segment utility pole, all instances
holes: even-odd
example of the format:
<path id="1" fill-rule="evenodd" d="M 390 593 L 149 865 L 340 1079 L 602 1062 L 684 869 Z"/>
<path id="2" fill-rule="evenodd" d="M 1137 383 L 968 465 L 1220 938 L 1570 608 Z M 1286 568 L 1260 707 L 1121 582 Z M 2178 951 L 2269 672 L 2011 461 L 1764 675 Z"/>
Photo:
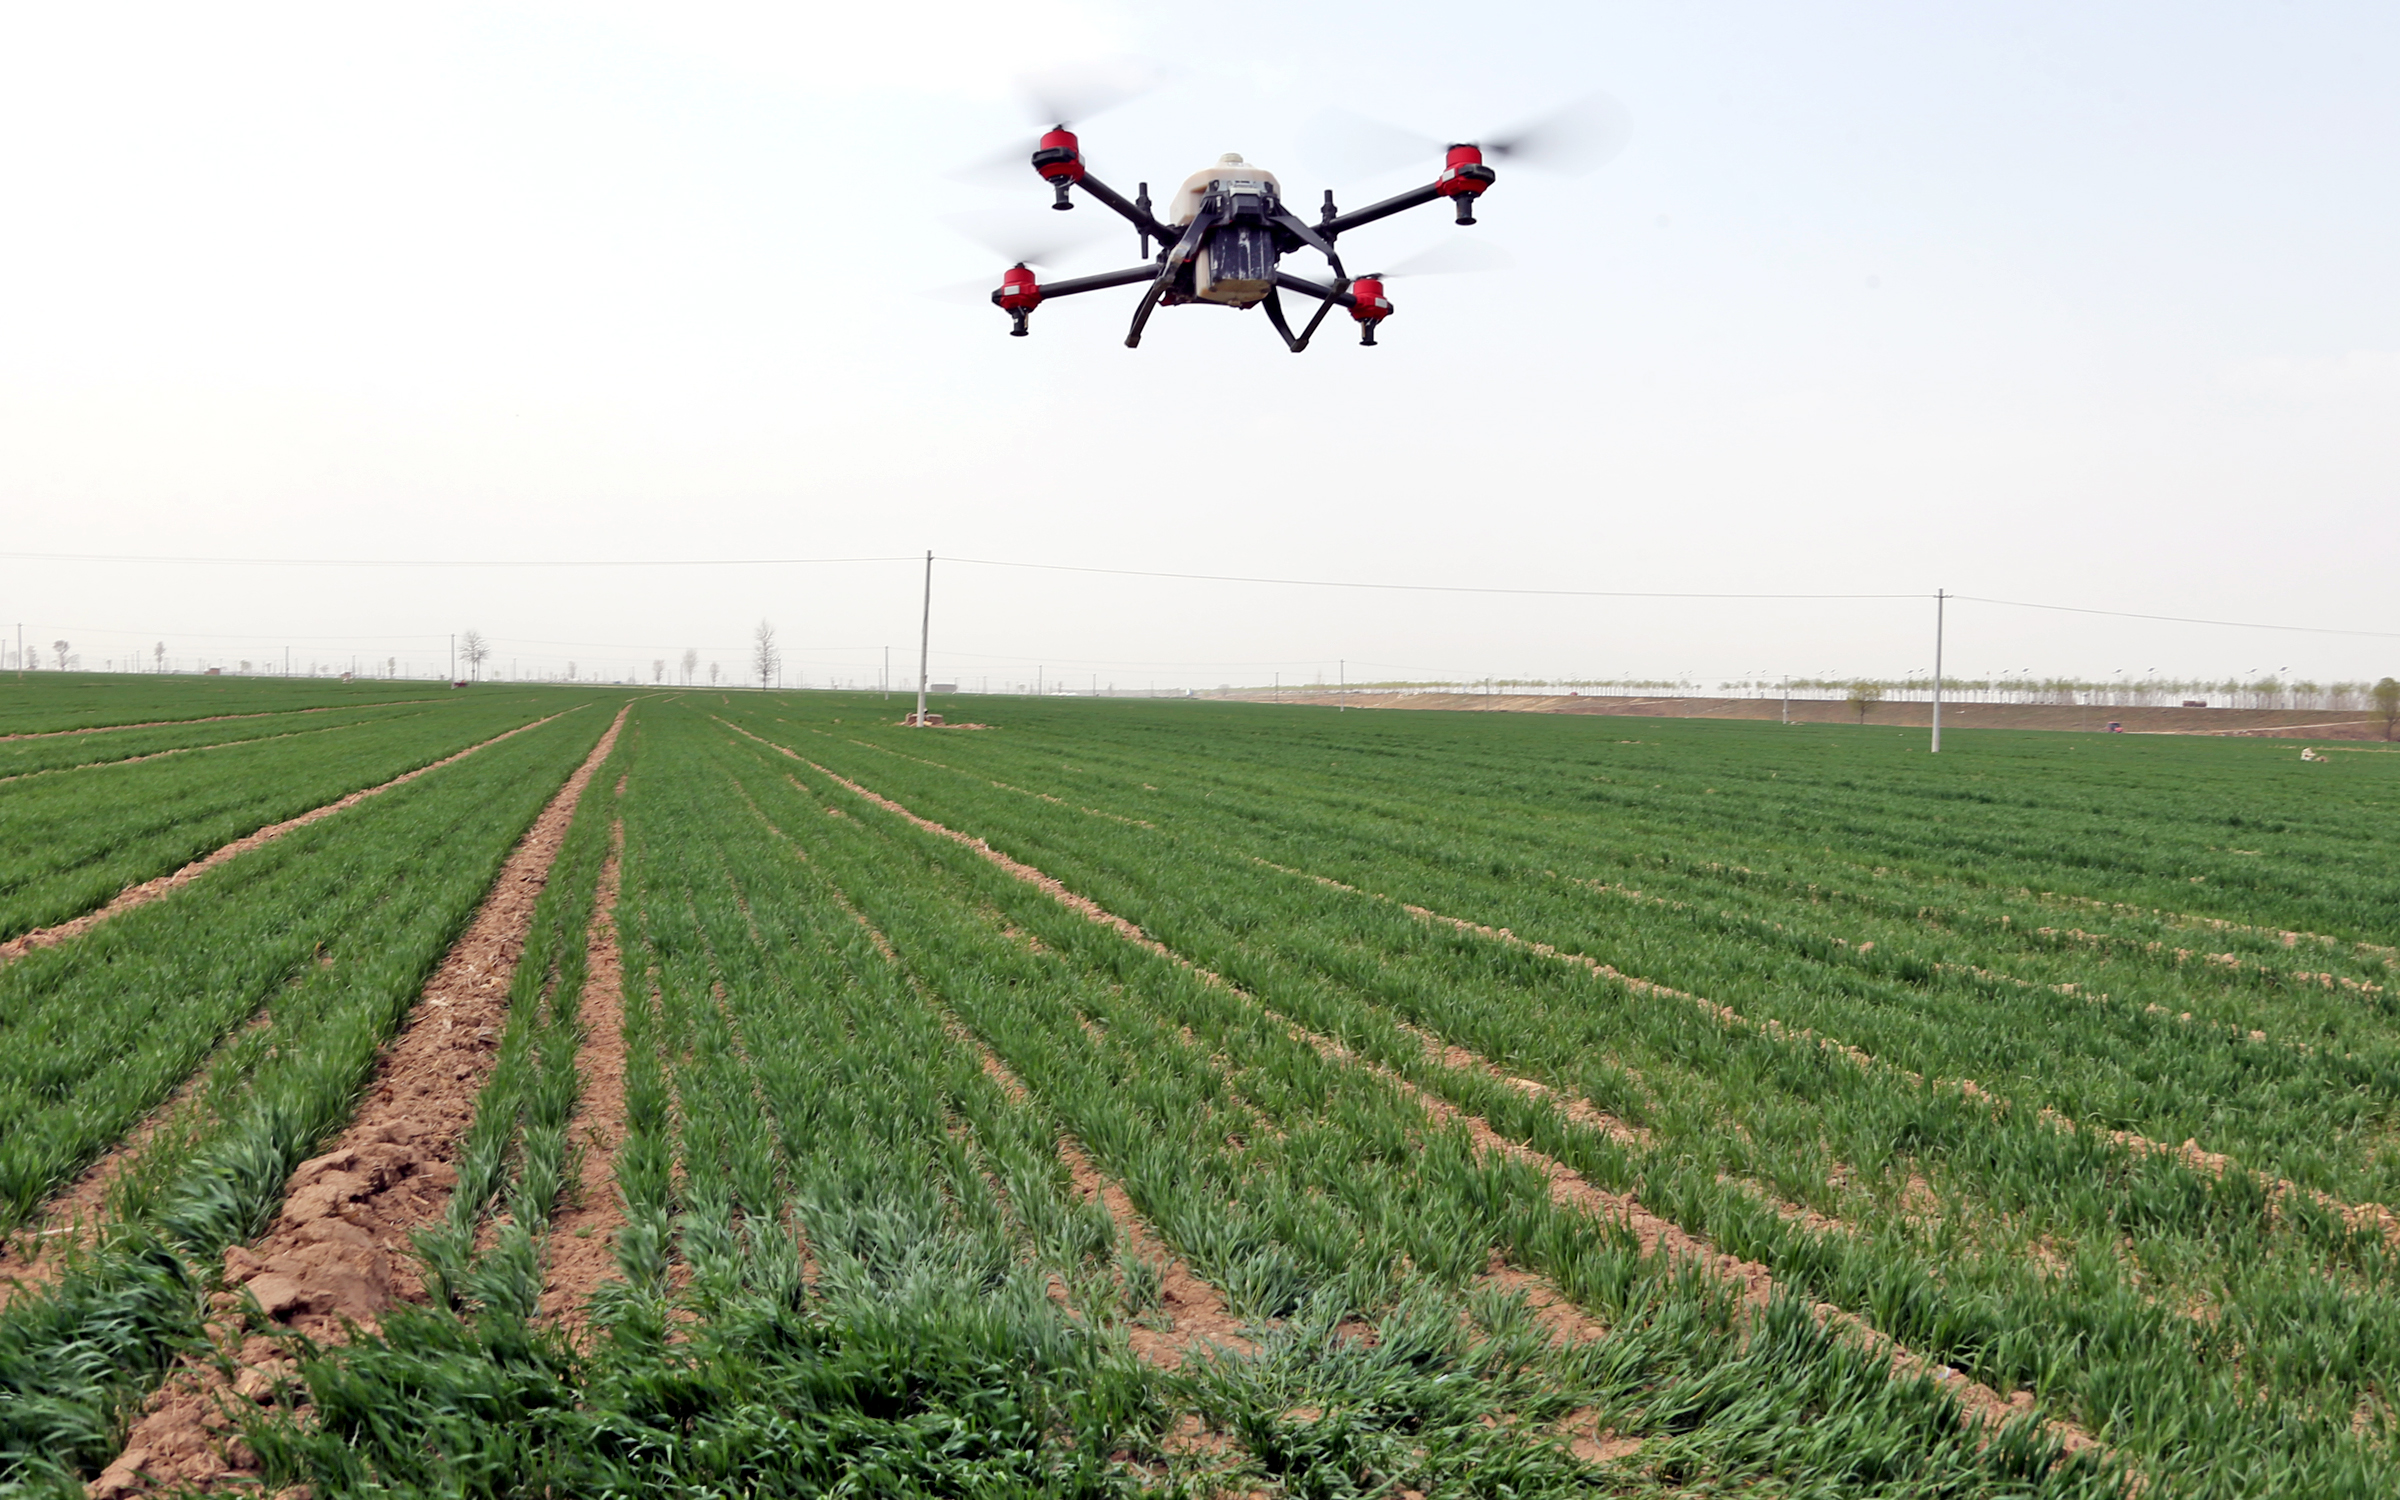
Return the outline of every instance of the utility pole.
<path id="1" fill-rule="evenodd" d="M 456 645 L 455 632 L 449 636 L 450 646 L 450 660 L 449 673 L 451 682 L 456 682 L 455 668 L 456 664 Z"/>
<path id="2" fill-rule="evenodd" d="M 1338 659 L 1337 676 L 1337 713 L 1346 712 L 1346 659 Z"/>
<path id="3" fill-rule="evenodd" d="M 1943 671 L 1942 661 L 1943 650 L 1945 591 L 1937 588 L 1937 624 L 1931 723 L 1931 740 L 1930 753 L 1939 754 L 1941 746 L 1941 722 Z"/>
<path id="4" fill-rule="evenodd" d="M 933 555 L 929 548 L 926 555 L 921 632 L 920 682 L 917 700 L 916 725 L 921 728 L 926 726 L 926 695 L 929 676 L 930 587 Z"/>
<path id="5" fill-rule="evenodd" d="M 1782 723 L 1788 726 L 1790 722 L 1789 711 L 1789 678 L 1787 673 L 1782 679 Z"/>
<path id="6" fill-rule="evenodd" d="M 1279 671 L 1274 674 L 1274 701 L 1280 704 L 1280 674 Z"/>
<path id="7" fill-rule="evenodd" d="M 1036 696 L 1041 696 L 1044 691 L 1044 678 L 1045 666 L 1037 664 L 1037 689 Z"/>
<path id="8" fill-rule="evenodd" d="M 888 701 L 890 677 L 890 648 L 887 644 L 884 648 L 884 663 L 882 685 L 884 696 Z"/>

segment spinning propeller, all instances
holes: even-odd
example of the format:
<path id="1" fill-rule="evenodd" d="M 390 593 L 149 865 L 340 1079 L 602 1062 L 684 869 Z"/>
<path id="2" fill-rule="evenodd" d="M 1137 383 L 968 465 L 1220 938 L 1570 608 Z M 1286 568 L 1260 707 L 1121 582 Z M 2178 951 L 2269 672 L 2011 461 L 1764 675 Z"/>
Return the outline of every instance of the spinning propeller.
<path id="1" fill-rule="evenodd" d="M 1486 156 L 1579 176 L 1606 164 L 1621 152 L 1631 136 L 1631 118 L 1622 105 L 1606 93 L 1594 93 L 1541 117 L 1477 140 L 1445 143 L 1432 137 L 1343 110 L 1328 110 L 1312 120 L 1303 135 L 1302 149 L 1314 166 L 1336 175 L 1377 175 L 1422 161 L 1455 144 L 1474 145 Z"/>

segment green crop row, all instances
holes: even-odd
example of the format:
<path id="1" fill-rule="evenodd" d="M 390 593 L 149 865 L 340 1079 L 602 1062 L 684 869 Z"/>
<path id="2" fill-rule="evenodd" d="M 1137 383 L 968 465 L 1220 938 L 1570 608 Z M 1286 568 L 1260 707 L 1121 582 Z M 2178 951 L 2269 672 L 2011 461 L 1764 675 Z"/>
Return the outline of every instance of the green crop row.
<path id="1" fill-rule="evenodd" d="M 1376 1072 L 1325 1057 L 1245 998 L 1095 928 L 963 851 L 790 778 L 798 768 L 678 704 L 637 709 L 622 817 L 629 1133 L 615 1164 L 630 1223 L 618 1242 L 625 1279 L 595 1301 L 601 1337 L 582 1350 L 491 1303 L 387 1318 L 383 1337 L 303 1359 L 310 1417 L 262 1416 L 251 1434 L 272 1485 L 306 1480 L 322 1495 L 361 1491 L 533 1492 L 1133 1494 L 1265 1489 L 1296 1495 L 1589 1492 L 1738 1486 L 1841 1494 L 2100 1495 L 2113 1483 L 2098 1466 L 2065 1465 L 2023 1425 L 1988 1446 L 1929 1381 L 1893 1379 L 1886 1357 L 1835 1337 L 1791 1301 L 1742 1320 L 1725 1291 L 1550 1200 L 1538 1173 L 1481 1157 Z M 1170 1323 L 1149 1266 L 1074 1188 L 1052 1140 L 1066 1131 L 1252 1324 L 1256 1353 L 1198 1360 L 1172 1375 L 1129 1358 L 1129 1333 Z M 1483 1274 L 1494 1251 L 1543 1271 L 1611 1322 L 1607 1338 L 1565 1349 Z M 1551 1428 L 1568 1415 L 1643 1439 L 1641 1463 L 1598 1475 Z M 1019 1096 L 983 1070 L 986 1045 L 1025 1083 Z M 1224 1438 L 1180 1446 L 1172 1435 L 1196 1419 Z"/>
<path id="2" fill-rule="evenodd" d="M 241 717 L 219 721 L 0 741 L 0 779 L 62 772 L 171 753 L 184 753 L 249 742 L 320 733 L 353 725 L 387 722 L 436 711 L 441 705 L 401 702 Z"/>
<path id="3" fill-rule="evenodd" d="M 2213 1458 L 2201 1481 L 2239 1494 L 2263 1475 L 2310 1486 L 2381 1482 L 2382 1461 L 2350 1431 L 2362 1412 L 2371 1436 L 2396 1345 L 2387 1251 L 2300 1199 L 2273 1205 L 2247 1177 L 2212 1178 L 2167 1158 L 2132 1158 L 2091 1132 L 2068 1136 L 2023 1109 L 1995 1115 L 1950 1091 L 1928 1090 L 1890 1069 L 1863 1071 L 1805 1041 L 1729 1033 L 1689 1003 L 1629 991 L 1499 941 L 1431 928 L 1386 905 L 1262 869 L 1241 849 L 1285 833 L 1305 857 L 1310 818 L 1287 799 L 1274 818 L 1157 797 L 1110 820 L 1080 810 L 1114 811 L 1084 776 L 1088 744 L 1065 775 L 1009 766 L 1018 783 L 1063 799 L 1049 803 L 919 764 L 928 738 L 946 760 L 1001 761 L 983 737 L 885 737 L 918 759 L 859 755 L 849 732 L 824 726 L 801 749 L 1045 869 L 1300 1014 L 1360 1018 L 1396 1014 L 1654 1127 L 1661 1143 L 1646 1159 L 1550 1120 L 1545 1136 L 1612 1186 L 1640 1185 L 1661 1211 L 1871 1317 L 1880 1327 L 2008 1383 L 2019 1377 L 2070 1399 L 2088 1422 L 2139 1448 L 2168 1455 L 2202 1442 Z M 1516 858 L 1484 853 L 1441 805 L 1422 800 L 1393 821 L 1417 820 L 1448 859 L 1362 865 L 1365 842 L 1337 847 L 1345 876 L 1421 880 L 1477 918 L 1528 932 Z M 1725 1176 L 1763 1178 L 1865 1219 L 1865 1242 L 1801 1233 Z M 1725 938 L 1673 928 L 1639 956 L 1683 964 Z M 1393 1066 L 1424 1066 L 1414 1041 L 1384 1024 L 1375 1048 Z M 1939 1207 L 1907 1208 L 1900 1190 L 1920 1171 L 1940 1186 Z M 1827 1192 L 1838 1174 L 1888 1184 L 1884 1194 Z M 1794 960 L 1772 953 L 1757 962 L 1770 987 Z M 1451 1093 L 1471 1083 L 1442 1069 L 1426 1083 Z M 2057 1030 L 2093 1009 L 2081 1004 L 2047 1020 Z M 1135 813 L 1182 833 L 1127 828 Z M 2155 1040 L 2162 1050 L 2191 1040 L 2173 1031 Z M 2295 1096 L 2325 1088 L 2304 1077 Z"/>
<path id="4" fill-rule="evenodd" d="M 81 1068 L 32 1093 L 1 1139 L 16 1216 L 111 1141 L 236 1027 L 260 1019 L 207 1073 L 188 1113 L 133 1164 L 101 1241 L 44 1287 L 24 1289 L 0 1313 L 0 1480 L 70 1490 L 114 1456 L 130 1414 L 172 1357 L 196 1338 L 220 1254 L 270 1223 L 291 1170 L 340 1129 L 384 1044 L 473 914 L 512 846 L 607 725 L 607 714 L 588 703 L 545 725 L 226 863 L 167 898 L 132 910 L 69 943 L 37 951 L 0 974 L 15 1015 L 39 1014 L 89 1054 Z M 51 1056 L 16 1032 L 6 1053 L 14 1066 L 34 1067 Z"/>
<path id="5" fill-rule="evenodd" d="M 2203 1145 L 2354 1202 L 2400 1196 L 2400 1152 L 2392 1149 L 2400 1038 L 2388 1010 L 2394 974 L 2375 958 L 2376 993 L 2301 974 L 2303 962 L 2277 946 L 2280 965 L 2229 966 L 2125 941 L 2107 952 L 2040 929 L 2023 911 L 1962 910 L 1955 891 L 1938 907 L 1912 900 L 1904 873 L 1872 880 L 1876 901 L 1832 902 L 1827 883 L 1760 876 L 1766 855 L 1751 849 L 1735 869 L 1703 849 L 1597 815 L 1569 821 L 1425 797 L 1379 804 L 1296 772 L 1282 784 L 1233 785 L 1216 769 L 1199 792 L 1156 762 L 1096 773 L 1091 745 L 1079 746 L 1072 775 L 1036 760 L 1047 747 L 993 752 L 951 740 L 939 753 L 981 779 L 997 778 L 1111 813 L 1216 836 L 1256 855 L 1587 954 L 1630 973 L 1709 996 L 1757 1018 L 1816 1029 L 1913 1072 L 1968 1079 L 2088 1124 Z M 849 752 L 846 733 L 820 741 L 829 755 Z"/>
<path id="6" fill-rule="evenodd" d="M 407 701 L 436 701 L 451 696 L 443 684 L 412 680 L 338 682 L 322 679 L 212 678 L 178 675 L 91 674 L 32 671 L 0 674 L 0 736 L 57 733 L 70 730 L 248 714 L 288 713 L 305 709 Z"/>
<path id="7" fill-rule="evenodd" d="M 70 775 L 35 777 L 0 787 L 0 940 L 64 920 L 107 902 L 128 886 L 162 875 L 256 830 L 386 781 L 564 707 L 550 698 L 521 694 L 465 700 L 418 716 L 363 722 L 318 734 L 254 741 L 217 751 L 89 769 Z"/>

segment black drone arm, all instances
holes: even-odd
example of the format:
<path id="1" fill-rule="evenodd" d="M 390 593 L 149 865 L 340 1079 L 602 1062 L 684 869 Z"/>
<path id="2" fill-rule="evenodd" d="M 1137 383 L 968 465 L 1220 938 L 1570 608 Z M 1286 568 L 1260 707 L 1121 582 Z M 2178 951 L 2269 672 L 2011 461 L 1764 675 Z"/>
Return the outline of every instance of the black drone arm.
<path id="1" fill-rule="evenodd" d="M 1153 263 L 1135 267 L 1039 284 L 1039 291 L 1044 300 L 1086 292 L 1155 281 L 1159 270 Z"/>
<path id="2" fill-rule="evenodd" d="M 1346 307 L 1356 307 L 1356 298 L 1347 290 L 1349 283 L 1346 278 L 1335 286 L 1327 287 L 1290 273 L 1278 271 L 1274 280 L 1280 288 L 1319 299 L 1329 308 L 1337 304 Z"/>
<path id="3" fill-rule="evenodd" d="M 1428 184 L 1369 206 L 1325 220 L 1316 227 L 1317 233 L 1327 238 L 1335 237 L 1350 230 L 1443 198 L 1437 184 Z"/>
<path id="4" fill-rule="evenodd" d="M 1172 244 L 1177 237 L 1172 230 L 1160 224 L 1148 210 L 1146 192 L 1141 205 L 1128 200 L 1087 171 L 1077 184 L 1093 197 L 1132 224 L 1142 235 L 1163 245 Z"/>

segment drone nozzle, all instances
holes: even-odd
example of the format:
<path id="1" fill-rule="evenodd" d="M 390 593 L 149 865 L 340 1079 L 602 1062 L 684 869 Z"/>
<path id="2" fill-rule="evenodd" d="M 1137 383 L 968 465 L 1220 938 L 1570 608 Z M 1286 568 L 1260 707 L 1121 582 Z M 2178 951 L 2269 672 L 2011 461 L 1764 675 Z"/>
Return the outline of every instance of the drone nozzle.
<path id="1" fill-rule="evenodd" d="M 1043 178 L 1052 184 L 1056 195 L 1052 208 L 1064 211 L 1072 208 L 1068 190 L 1085 175 L 1076 135 L 1061 126 L 1044 133 L 1031 157 L 1031 163 Z"/>
<path id="2" fill-rule="evenodd" d="M 1474 225 L 1473 201 L 1496 181 L 1496 173 L 1484 163 L 1481 150 L 1473 144 L 1453 144 L 1447 148 L 1445 166 L 1434 185 L 1436 192 L 1453 199 L 1457 210 L 1456 224 Z"/>

